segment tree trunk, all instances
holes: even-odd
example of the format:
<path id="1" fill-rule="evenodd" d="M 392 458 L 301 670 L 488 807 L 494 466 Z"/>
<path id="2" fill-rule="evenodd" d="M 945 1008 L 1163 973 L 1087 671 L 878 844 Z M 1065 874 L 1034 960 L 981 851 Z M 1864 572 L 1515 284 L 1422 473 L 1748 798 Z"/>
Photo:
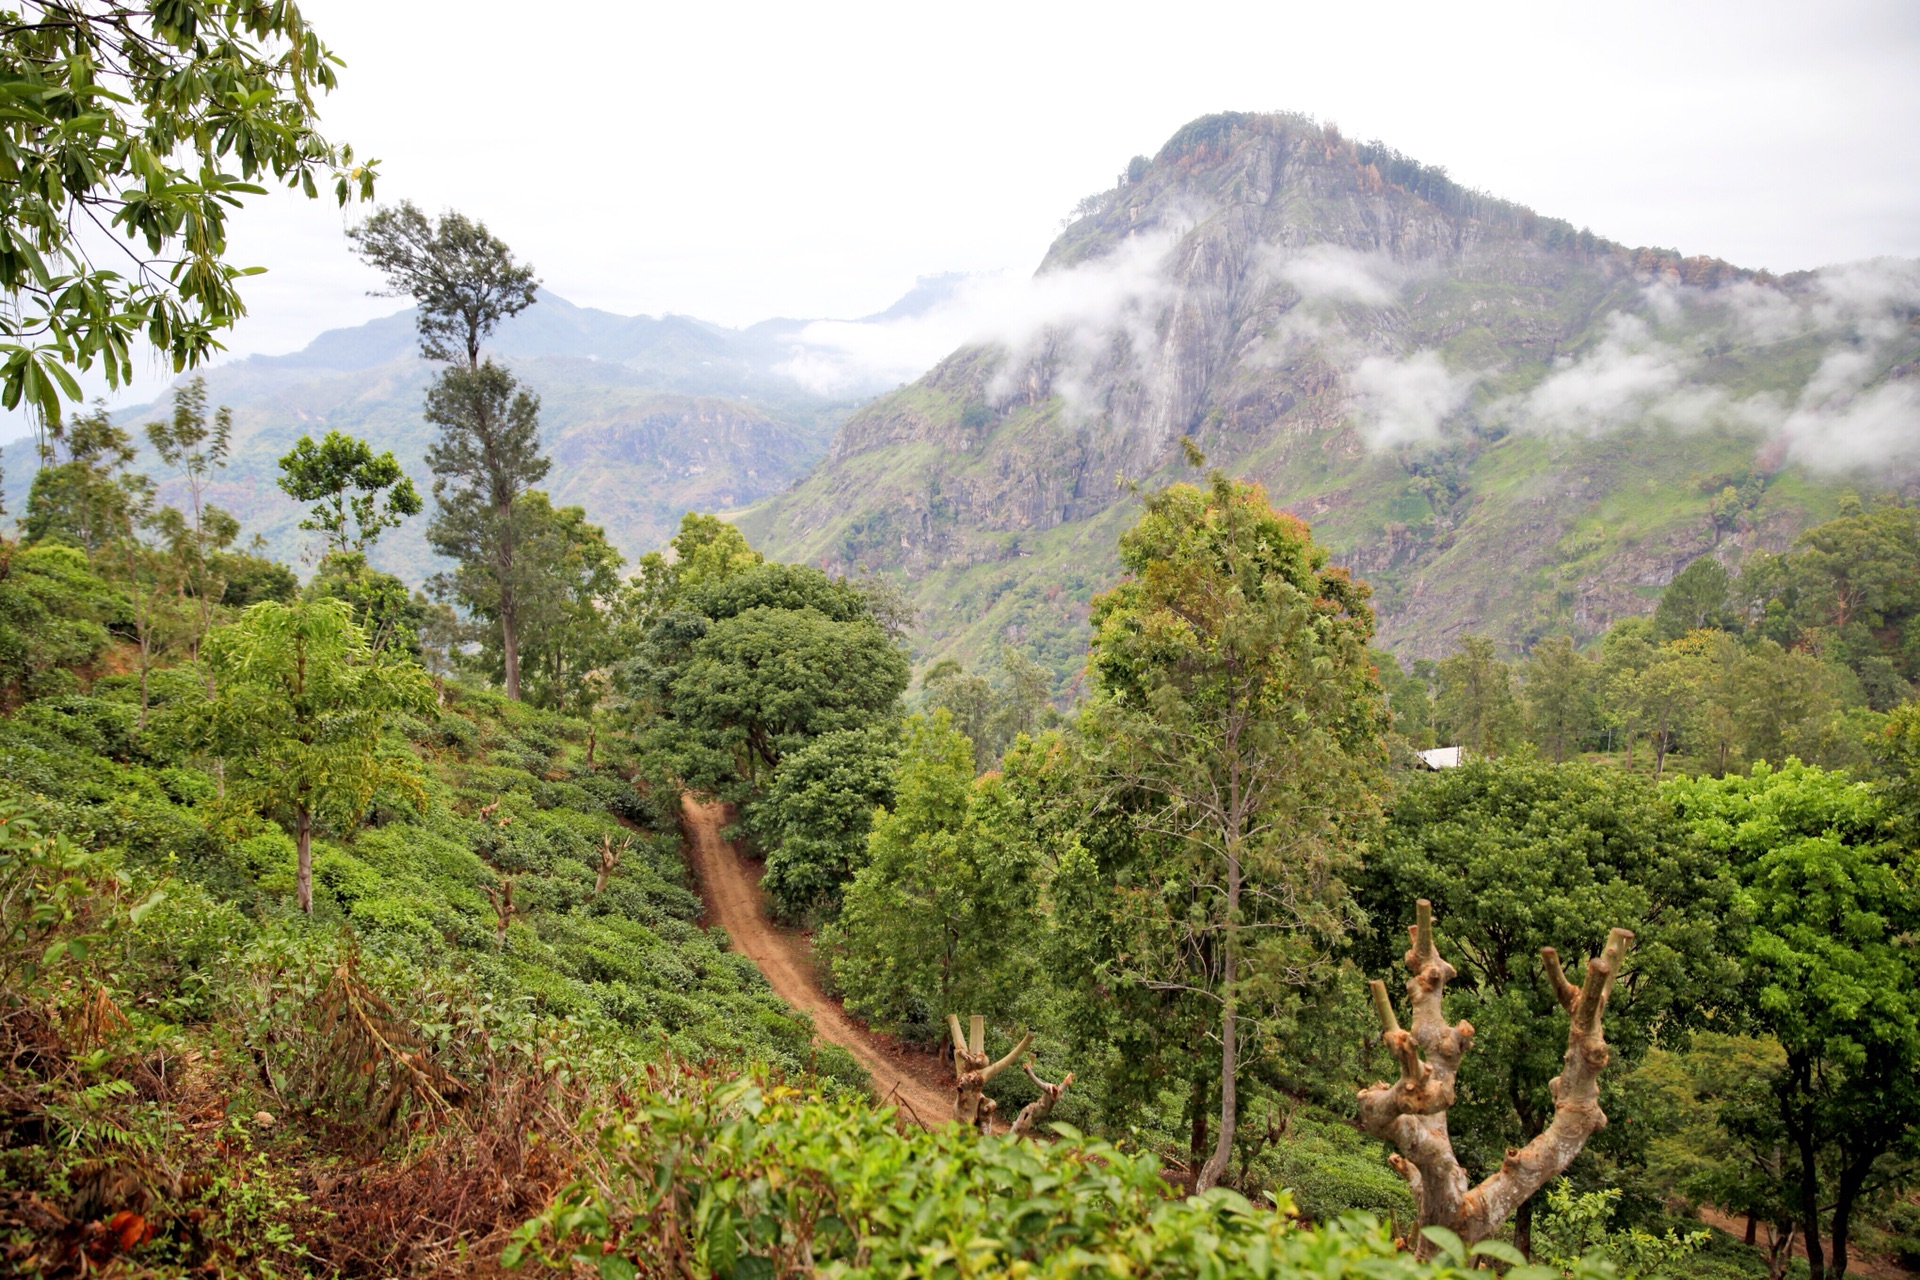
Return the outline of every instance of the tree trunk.
<path id="1" fill-rule="evenodd" d="M 1038 1077 L 1030 1059 L 1022 1064 L 1025 1072 L 1041 1092 L 1039 1097 L 1022 1109 L 1010 1127 L 1009 1134 L 1016 1136 L 1031 1135 L 1039 1125 L 1047 1120 L 1059 1099 L 1067 1091 L 1074 1079 L 1074 1073 L 1068 1072 L 1057 1085 Z"/>
<path id="2" fill-rule="evenodd" d="M 1228 862 L 1226 939 L 1222 967 L 1221 1095 L 1220 1124 L 1214 1151 L 1200 1172 L 1196 1189 L 1202 1191 L 1213 1188 L 1228 1169 L 1237 1129 L 1237 930 L 1238 911 L 1243 875 L 1237 851 L 1230 854 Z"/>
<path id="3" fill-rule="evenodd" d="M 1832 1275 L 1838 1280 L 1848 1274 L 1851 1216 L 1858 1202 L 1859 1194 L 1878 1154 L 1877 1150 L 1873 1155 L 1853 1158 L 1841 1171 L 1833 1212 L 1830 1232 L 1833 1258 Z"/>
<path id="4" fill-rule="evenodd" d="M 1532 1258 L 1532 1245 L 1531 1240 L 1535 1201 L 1529 1197 L 1520 1204 L 1515 1214 L 1514 1245 L 1530 1262 Z"/>
<path id="5" fill-rule="evenodd" d="M 504 603 L 505 593 L 503 593 L 503 606 L 501 610 L 501 621 L 505 694 L 511 700 L 519 701 L 521 697 L 521 683 L 515 612 L 512 606 Z"/>
<path id="6" fill-rule="evenodd" d="M 1801 1232 L 1808 1259 L 1810 1280 L 1825 1280 L 1826 1273 L 1825 1258 L 1819 1227 L 1817 1154 L 1808 1134 L 1795 1133 L 1796 1143 L 1801 1159 L 1800 1200 Z"/>
<path id="7" fill-rule="evenodd" d="M 949 1028 L 954 1047 L 955 1073 L 955 1102 L 953 1118 L 968 1128 L 990 1129 L 994 1104 L 984 1097 L 984 1085 L 1018 1059 L 1032 1042 L 1032 1032 L 1026 1033 L 1008 1054 L 998 1061 L 989 1062 L 984 1047 L 984 1018 L 974 1014 L 971 1019 L 972 1042 L 962 1031 L 957 1015 L 949 1013 Z"/>
<path id="8" fill-rule="evenodd" d="M 521 697 L 521 677 L 517 630 L 517 605 L 513 585 L 514 541 L 512 503 L 511 499 L 495 507 L 499 528 L 495 556 L 496 566 L 495 570 L 502 644 L 503 678 L 506 696 L 517 702 Z"/>
<path id="9" fill-rule="evenodd" d="M 1208 1083 L 1204 1075 L 1196 1075 L 1192 1082 L 1190 1098 L 1190 1123 L 1189 1159 L 1186 1182 L 1188 1195 L 1193 1195 L 1198 1189 L 1199 1172 L 1205 1161 L 1210 1129 L 1208 1105 Z"/>
<path id="10" fill-rule="evenodd" d="M 1750 1212 L 1746 1216 L 1746 1221 L 1744 1237 L 1744 1244 L 1751 1249 L 1757 1246 L 1758 1220 L 1756 1213 Z"/>
<path id="11" fill-rule="evenodd" d="M 1434 948 L 1431 903 L 1420 899 L 1406 960 L 1413 1025 L 1411 1033 L 1402 1029 L 1383 981 L 1369 983 L 1385 1044 L 1401 1068 L 1400 1080 L 1363 1089 L 1358 1100 L 1363 1129 L 1398 1148 L 1388 1163 L 1407 1180 L 1418 1210 L 1418 1226 L 1445 1226 L 1470 1245 L 1489 1238 L 1538 1191 L 1565 1170 L 1607 1119 L 1599 1104 L 1599 1077 L 1611 1057 L 1603 1035 L 1603 1011 L 1633 933 L 1612 929 L 1602 955 L 1589 962 L 1581 987 L 1568 982 L 1553 947 L 1540 951 L 1550 985 L 1570 1017 L 1563 1073 L 1553 1080 L 1554 1116 L 1547 1128 L 1518 1150 L 1508 1149 L 1498 1169 L 1473 1188 L 1455 1154 L 1446 1116 L 1454 1101 L 1457 1069 L 1475 1034 L 1470 1022 L 1446 1025 L 1443 1006 L 1445 987 L 1456 973 Z M 1418 1258 L 1433 1257 L 1434 1245 L 1424 1239 L 1415 1247 Z"/>
<path id="12" fill-rule="evenodd" d="M 304 807 L 296 810 L 296 827 L 297 867 L 296 890 L 298 907 L 303 913 L 310 916 L 312 911 L 311 815 Z"/>

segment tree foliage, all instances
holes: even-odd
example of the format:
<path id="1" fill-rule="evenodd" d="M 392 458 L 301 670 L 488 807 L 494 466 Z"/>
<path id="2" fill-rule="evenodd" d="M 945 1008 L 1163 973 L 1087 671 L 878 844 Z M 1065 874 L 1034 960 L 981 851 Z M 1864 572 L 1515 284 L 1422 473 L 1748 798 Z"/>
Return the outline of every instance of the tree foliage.
<path id="1" fill-rule="evenodd" d="M 228 215 L 269 178 L 315 198 L 319 182 L 331 179 L 338 203 L 371 197 L 375 165 L 355 163 L 351 148 L 329 141 L 318 128 L 316 96 L 336 87 L 339 62 L 294 6 L 238 0 L 182 0 L 144 8 L 108 0 L 30 0 L 8 15 L 0 72 L 8 87 L 0 116 L 0 288 L 12 302 L 0 324 L 0 405 L 31 404 L 48 423 L 60 417 L 61 398 L 82 398 L 69 369 L 100 368 L 112 388 L 133 377 L 135 341 L 143 337 L 177 372 L 198 365 L 219 348 L 219 335 L 246 312 L 236 282 L 251 271 L 228 261 Z"/>
<path id="2" fill-rule="evenodd" d="M 1920 949 L 1920 867 L 1910 846 L 1890 839 L 1881 802 L 1871 787 L 1790 759 L 1779 769 L 1757 764 L 1750 774 L 1675 781 L 1672 792 L 1708 852 L 1730 864 L 1740 882 L 1739 911 L 1752 922 L 1739 958 L 1746 1016 L 1781 1046 L 1785 1060 L 1770 1077 L 1775 1122 L 1790 1154 L 1784 1170 L 1814 1277 L 1846 1274 L 1855 1215 L 1884 1185 L 1896 1161 L 1920 1155 Z"/>
<path id="3" fill-rule="evenodd" d="M 1090 669 L 1099 691 L 1086 723 L 1108 785 L 1164 862 L 1153 871 L 1160 893 L 1132 903 L 1138 933 L 1124 970 L 1128 982 L 1194 990 L 1219 1003 L 1220 1121 L 1216 1144 L 1197 1182 L 1202 1189 L 1219 1181 L 1234 1149 L 1242 1036 L 1257 1044 L 1262 1023 L 1330 964 L 1330 946 L 1346 926 L 1338 871 L 1376 812 L 1371 778 L 1381 759 L 1386 717 L 1366 645 L 1373 629 L 1366 588 L 1333 567 L 1300 522 L 1272 511 L 1261 488 L 1215 473 L 1205 488 L 1178 483 L 1149 496 L 1141 520 L 1120 539 L 1126 580 L 1094 601 Z"/>
<path id="4" fill-rule="evenodd" d="M 486 225 L 453 210 L 432 221 L 409 200 L 394 206 L 381 208 L 347 234 L 361 257 L 387 277 L 389 296 L 411 297 L 416 307 L 416 325 L 423 354 L 431 360 L 464 361 L 470 370 L 480 368 L 480 345 L 499 323 L 533 304 L 539 284 L 530 265 L 516 262 L 507 244 L 487 231 Z"/>
<path id="5" fill-rule="evenodd" d="M 1455 652 L 1436 664 L 1438 690 L 1435 702 L 1441 737 L 1477 756 L 1497 755 L 1511 748 L 1520 730 L 1521 708 L 1515 697 L 1511 672 L 1498 655 L 1490 639 L 1470 635 Z"/>
<path id="6" fill-rule="evenodd" d="M 310 436 L 303 436 L 279 462 L 279 487 L 295 500 L 313 504 L 299 528 L 324 534 L 328 551 L 364 552 L 383 532 L 422 510 L 422 500 L 390 450 L 376 456 L 366 441 L 331 430 L 317 445 Z"/>
<path id="7" fill-rule="evenodd" d="M 1030 838 L 1013 799 L 998 778 L 975 779 L 972 745 L 943 711 L 907 720 L 893 806 L 874 817 L 865 861 L 846 888 L 844 908 L 833 934 L 835 976 L 850 1003 L 880 1025 L 926 1042 L 937 1039 L 950 1014 L 992 1008 L 1000 1018 L 1016 1018 L 1034 1002 L 1034 944 L 1040 925 Z"/>
<path id="8" fill-rule="evenodd" d="M 893 803 L 900 748 L 893 725 L 879 724 L 863 728 L 825 732 L 787 757 L 746 824 L 757 845 L 768 850 L 763 886 L 775 915 L 794 921 L 837 916 L 843 889 L 867 860 L 869 834 L 875 809 Z"/>
<path id="9" fill-rule="evenodd" d="M 236 622 L 211 635 L 201 656 L 217 687 L 211 697 L 181 709 L 179 726 L 193 746 L 224 761 L 229 803 L 277 822 L 296 842 L 298 907 L 312 911 L 311 841 L 316 821 L 338 830 L 356 826 L 378 789 L 390 785 L 422 802 L 419 764 L 408 752 L 383 747 L 385 719 L 395 712 L 426 710 L 434 700 L 424 675 L 412 662 L 372 650 L 343 600 L 319 599 L 288 605 L 267 602 L 250 607 Z"/>

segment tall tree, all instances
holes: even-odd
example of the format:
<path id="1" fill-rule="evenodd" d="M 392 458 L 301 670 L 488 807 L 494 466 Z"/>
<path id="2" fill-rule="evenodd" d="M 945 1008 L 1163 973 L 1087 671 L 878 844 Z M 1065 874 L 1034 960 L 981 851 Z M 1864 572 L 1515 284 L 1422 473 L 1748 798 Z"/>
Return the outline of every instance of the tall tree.
<path id="1" fill-rule="evenodd" d="M 418 666 L 400 655 L 373 652 L 344 600 L 314 599 L 287 605 L 263 601 L 208 638 L 202 658 L 216 677 L 216 692 L 202 703 L 182 709 L 179 727 L 194 747 L 225 761 L 229 801 L 277 822 L 296 841 L 296 897 L 301 912 L 312 913 L 311 839 L 317 822 L 345 830 L 358 823 L 379 787 L 393 786 L 424 802 L 419 762 L 404 746 L 383 750 L 383 728 L 395 711 L 425 712 L 434 704 L 431 686 Z"/>
<path id="2" fill-rule="evenodd" d="M 537 397 L 517 384 L 510 372 L 488 360 L 479 369 L 448 369 L 429 389 L 424 416 L 442 430 L 426 459 L 435 476 L 433 490 L 438 509 L 426 533 L 433 550 L 458 562 L 455 573 L 440 579 L 441 590 L 496 626 L 506 696 L 517 700 L 521 695 L 520 644 L 520 601 L 526 569 L 516 558 L 530 515 L 522 502 L 529 489 L 547 475 L 552 462 L 540 452 Z"/>
<path id="3" fill-rule="evenodd" d="M 290 451 L 279 459 L 279 487 L 296 500 L 312 504 L 308 516 L 300 522 L 299 528 L 324 534 L 327 552 L 363 552 L 387 529 L 422 510 L 422 500 L 390 450 L 376 456 L 367 442 L 331 429 L 319 444 L 304 434 Z"/>
<path id="4" fill-rule="evenodd" d="M 1166 920 L 1151 951 L 1133 957 L 1126 981 L 1199 991 L 1217 1004 L 1220 1110 L 1215 1144 L 1196 1180 L 1200 1189 L 1215 1185 L 1227 1169 L 1237 1131 L 1244 1018 L 1252 1029 L 1327 963 L 1329 941 L 1345 927 L 1344 898 L 1333 870 L 1365 830 L 1375 811 L 1370 779 L 1382 758 L 1386 715 L 1366 646 L 1373 628 L 1366 590 L 1328 561 L 1303 524 L 1270 508 L 1263 490 L 1215 472 L 1205 488 L 1178 483 L 1149 496 L 1141 520 L 1120 539 L 1125 581 L 1094 601 L 1091 670 L 1100 688 L 1086 723 L 1110 788 L 1167 856 L 1157 875 Z"/>
<path id="5" fill-rule="evenodd" d="M 1631 708 L 1633 723 L 1645 732 L 1654 758 L 1656 779 L 1661 777 L 1670 754 L 1682 736 L 1701 724 L 1700 715 L 1711 684 L 1713 671 L 1710 657 L 1697 646 L 1678 644 L 1661 647 L 1620 692 Z M 1702 732 L 1698 740 L 1702 745 L 1715 741 L 1709 732 Z"/>
<path id="6" fill-rule="evenodd" d="M 1822 759 L 1824 740 L 1841 703 L 1836 685 L 1834 668 L 1802 650 L 1786 650 L 1764 637 L 1741 657 L 1734 669 L 1732 683 L 1737 709 L 1735 715 L 1740 753 L 1748 761 L 1783 762 L 1790 754 L 1810 760 Z"/>
<path id="7" fill-rule="evenodd" d="M 945 711 L 957 732 L 967 737 L 973 747 L 976 772 L 982 772 L 990 768 L 995 757 L 991 723 L 994 707 L 993 691 L 986 678 L 968 671 L 956 660 L 949 658 L 935 663 L 923 674 L 921 683 L 928 709 Z"/>
<path id="8" fill-rule="evenodd" d="M 992 726 L 996 748 L 995 757 L 1020 734 L 1032 734 L 1038 730 L 1042 716 L 1048 709 L 1052 684 L 1051 675 L 1046 669 L 1023 653 L 1009 646 L 1003 646 L 1000 662 L 1002 681 L 996 695 Z"/>
<path id="9" fill-rule="evenodd" d="M 432 222 L 410 201 L 381 208 L 347 234 L 363 258 L 387 276 L 388 296 L 412 297 L 416 305 L 416 323 L 424 356 L 450 362 L 464 359 L 469 371 L 479 369 L 481 344 L 499 323 L 533 304 L 539 283 L 530 265 L 514 261 L 509 247 L 480 223 L 451 210 Z"/>
<path id="10" fill-rule="evenodd" d="M 294 5 L 238 0 L 176 0 L 155 6 L 88 0 L 35 0 L 10 11 L 0 53 L 0 79 L 10 85 L 0 125 L 7 165 L 0 205 L 0 290 L 10 303 L 0 315 L 0 403 L 10 410 L 25 401 L 48 423 L 59 417 L 61 397 L 82 398 L 69 369 L 101 368 L 110 387 L 123 386 L 134 374 L 133 344 L 144 336 L 176 372 L 198 365 L 219 349 L 219 335 L 245 313 L 236 282 L 249 272 L 229 261 L 228 216 L 269 177 L 312 198 L 330 176 L 338 202 L 371 197 L 375 169 L 320 133 L 315 96 L 336 87 L 339 63 Z"/>
<path id="11" fill-rule="evenodd" d="M 540 450 L 537 397 L 523 388 L 506 368 L 480 356 L 483 343 L 499 323 L 533 304 L 538 285 L 530 265 L 515 262 L 508 246 L 479 223 L 452 211 L 431 222 L 411 202 L 377 212 L 349 234 L 361 256 L 386 275 L 391 295 L 413 297 L 422 352 L 427 358 L 451 362 L 428 389 L 424 416 L 442 432 L 427 454 L 438 511 L 427 533 L 433 549 L 461 563 L 461 573 L 440 580 L 445 591 L 473 610 L 482 599 L 499 639 L 504 687 L 509 699 L 521 698 L 519 604 L 524 575 L 515 558 L 523 533 L 515 504 L 551 467 Z M 482 589 L 478 576 L 491 578 Z"/>

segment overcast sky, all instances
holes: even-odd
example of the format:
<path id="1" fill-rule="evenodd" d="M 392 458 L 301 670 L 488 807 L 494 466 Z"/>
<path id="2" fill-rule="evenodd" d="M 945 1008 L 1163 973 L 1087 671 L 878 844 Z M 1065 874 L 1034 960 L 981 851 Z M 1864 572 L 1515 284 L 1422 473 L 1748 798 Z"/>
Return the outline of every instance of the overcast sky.
<path id="1" fill-rule="evenodd" d="M 382 160 L 380 196 L 477 215 L 538 268 L 547 288 L 575 302 L 627 313 L 681 312 L 737 326 L 771 316 L 856 316 L 882 309 L 924 273 L 1032 268 L 1078 198 L 1110 185 L 1134 153 L 1152 154 L 1187 119 L 1222 109 L 1303 111 L 1447 168 L 1456 179 L 1618 239 L 1783 271 L 1878 255 L 1920 256 L 1920 7 L 1911 1 L 1560 4 L 1207 3 L 727 4 L 457 0 L 303 0 L 303 11 L 348 66 L 323 112 L 331 134 Z M 228 343 L 236 353 L 293 351 L 322 330 L 392 311 L 399 303 L 364 296 L 375 279 L 348 254 L 335 207 L 276 195 L 237 216 L 236 257 L 270 272 L 246 286 L 252 313 Z"/>

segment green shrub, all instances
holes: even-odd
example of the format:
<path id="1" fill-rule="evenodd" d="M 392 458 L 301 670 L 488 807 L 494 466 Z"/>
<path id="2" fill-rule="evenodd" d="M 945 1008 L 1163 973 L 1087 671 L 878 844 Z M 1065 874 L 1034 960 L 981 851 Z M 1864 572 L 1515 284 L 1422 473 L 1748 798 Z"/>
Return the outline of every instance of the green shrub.
<path id="1" fill-rule="evenodd" d="M 1348 1212 L 1362 1211 L 1390 1221 L 1401 1235 L 1411 1231 L 1415 1218 L 1415 1204 L 1404 1180 L 1388 1166 L 1382 1147 L 1346 1125 L 1326 1122 L 1298 1112 L 1290 1120 L 1288 1133 L 1275 1147 L 1269 1160 L 1256 1167 L 1261 1177 L 1290 1192 L 1303 1217 L 1323 1223 Z"/>

